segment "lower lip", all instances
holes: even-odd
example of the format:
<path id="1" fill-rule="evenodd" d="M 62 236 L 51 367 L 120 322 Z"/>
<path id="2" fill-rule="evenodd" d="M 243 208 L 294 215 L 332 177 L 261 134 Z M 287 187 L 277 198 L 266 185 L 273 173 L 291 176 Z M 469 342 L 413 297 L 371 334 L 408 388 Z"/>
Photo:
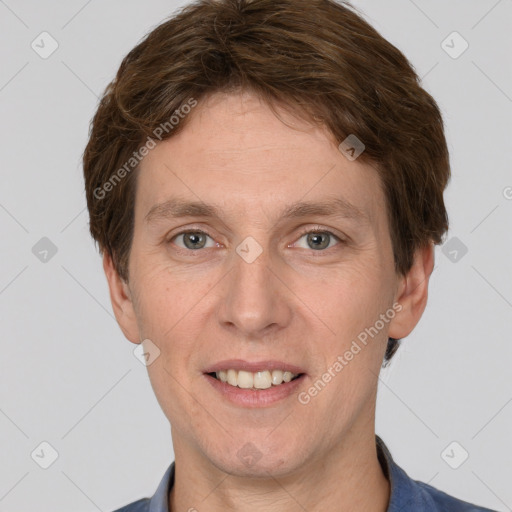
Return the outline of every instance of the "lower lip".
<path id="1" fill-rule="evenodd" d="M 230 402 L 236 405 L 251 408 L 264 407 L 275 403 L 294 394 L 302 383 L 306 375 L 303 374 L 292 381 L 265 389 L 256 390 L 239 388 L 223 382 L 208 374 L 204 374 L 210 384 L 226 398 Z"/>

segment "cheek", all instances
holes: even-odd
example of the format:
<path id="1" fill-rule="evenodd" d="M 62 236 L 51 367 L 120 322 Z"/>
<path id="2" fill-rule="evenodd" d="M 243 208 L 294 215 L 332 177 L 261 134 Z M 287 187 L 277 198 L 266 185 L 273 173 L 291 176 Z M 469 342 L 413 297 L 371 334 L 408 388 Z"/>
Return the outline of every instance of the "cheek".
<path id="1" fill-rule="evenodd" d="M 346 265 L 330 272 L 328 278 L 317 275 L 315 281 L 321 286 L 312 286 L 312 280 L 300 292 L 315 304 L 311 308 L 329 329 L 322 329 L 321 345 L 311 348 L 318 358 L 318 373 L 311 381 L 311 385 L 322 389 L 316 406 L 329 408 L 335 424 L 353 413 L 355 418 L 362 407 L 370 406 L 374 397 L 377 376 L 381 366 L 387 342 L 387 327 L 389 323 L 382 322 L 381 315 L 389 309 L 389 292 L 385 273 L 379 265 L 362 258 L 360 262 Z M 315 320 L 311 315 L 311 322 Z"/>
<path id="2" fill-rule="evenodd" d="M 185 318 L 198 302 L 208 291 L 208 281 L 178 272 L 167 264 L 152 261 L 143 265 L 136 275 L 136 284 L 137 294 L 136 309 L 141 329 L 145 330 L 144 334 L 151 338 L 151 335 L 161 337 L 163 333 L 169 333 L 173 326 Z"/>
<path id="3" fill-rule="evenodd" d="M 371 405 L 376 387 L 376 381 L 382 362 L 387 342 L 387 323 L 380 321 L 381 315 L 390 309 L 386 299 L 389 294 L 376 274 L 369 271 L 367 266 L 363 269 L 355 266 L 338 272 L 325 282 L 324 287 L 313 292 L 314 300 L 322 322 L 329 327 L 321 339 L 321 346 L 312 347 L 313 352 L 321 353 L 318 362 L 319 374 L 314 376 L 311 383 L 314 386 L 318 379 L 327 383 L 324 389 L 320 383 L 319 388 L 323 389 L 318 404 L 330 409 L 333 419 L 333 424 L 347 418 L 347 414 L 355 419 L 360 409 Z"/>
<path id="4" fill-rule="evenodd" d="M 158 347 L 160 351 L 159 357 L 147 368 L 151 384 L 159 404 L 169 417 L 182 417 L 190 424 L 196 416 L 201 417 L 197 402 L 192 397 L 188 389 L 190 385 L 190 370 L 196 347 L 193 341 L 200 335 L 202 310 L 203 304 L 201 300 L 207 292 L 207 284 L 184 278 L 169 269 L 167 264 L 153 264 L 150 271 L 141 276 L 139 283 L 141 291 L 139 296 L 138 315 L 143 336 L 153 341 Z"/>
<path id="5" fill-rule="evenodd" d="M 309 275 L 307 279 L 298 279 L 294 284 L 294 290 L 300 290 L 298 294 L 324 324 L 328 326 L 333 338 L 342 344 L 349 343 L 351 338 L 357 336 L 361 330 L 374 324 L 380 314 L 385 312 L 387 308 L 391 290 L 385 271 L 376 261 L 360 259 L 331 269 L 318 271 L 313 275 Z"/>
<path id="6" fill-rule="evenodd" d="M 197 355 L 198 347 L 197 340 L 204 338 L 205 324 L 212 315 L 214 295 L 213 288 L 217 280 L 203 272 L 179 271 L 167 264 L 152 263 L 144 273 L 139 273 L 138 288 L 137 314 L 141 336 L 151 339 L 160 350 L 158 364 L 149 366 L 148 370 L 155 385 L 175 387 L 176 382 L 172 377 L 183 383 L 190 378 L 189 372 Z M 178 385 L 176 391 L 180 390 Z"/>

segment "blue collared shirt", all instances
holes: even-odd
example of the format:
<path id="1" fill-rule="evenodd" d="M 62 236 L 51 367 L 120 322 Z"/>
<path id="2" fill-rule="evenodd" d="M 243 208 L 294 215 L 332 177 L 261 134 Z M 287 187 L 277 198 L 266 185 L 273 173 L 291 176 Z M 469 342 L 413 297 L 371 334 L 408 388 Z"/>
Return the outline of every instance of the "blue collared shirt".
<path id="1" fill-rule="evenodd" d="M 390 482 L 391 490 L 390 501 L 387 512 L 497 512 L 455 498 L 425 483 L 411 479 L 394 461 L 388 449 L 380 437 L 376 435 L 376 441 L 379 460 L 386 476 Z M 154 495 L 150 498 L 144 498 L 123 507 L 113 512 L 169 512 L 168 501 L 170 491 L 174 483 L 175 462 L 173 461 L 166 471 Z"/>

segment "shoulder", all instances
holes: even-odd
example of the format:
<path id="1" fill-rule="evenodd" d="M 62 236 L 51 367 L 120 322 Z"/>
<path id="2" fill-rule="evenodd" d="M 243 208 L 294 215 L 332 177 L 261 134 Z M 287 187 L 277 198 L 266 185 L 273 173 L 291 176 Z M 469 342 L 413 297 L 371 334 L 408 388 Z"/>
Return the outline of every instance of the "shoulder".
<path id="1" fill-rule="evenodd" d="M 144 498 L 126 505 L 121 508 L 117 509 L 112 512 L 147 512 L 149 509 L 150 498 Z"/>
<path id="2" fill-rule="evenodd" d="M 421 489 L 424 494 L 428 496 L 435 505 L 435 510 L 443 511 L 448 510 L 451 512 L 497 512 L 490 509 L 482 507 L 476 505 L 459 499 L 431 486 L 431 485 L 415 480 L 415 484 Z"/>
<path id="3" fill-rule="evenodd" d="M 417 512 L 497 512 L 490 509 L 473 504 L 454 497 L 426 483 L 413 479 L 395 462 L 383 440 L 377 435 L 377 451 L 380 463 L 384 473 L 390 482 L 391 488 L 390 502 L 387 512 L 403 512 L 406 510 L 413 510 Z"/>
<path id="4" fill-rule="evenodd" d="M 147 512 L 151 511 L 160 512 L 168 512 L 168 499 L 169 493 L 174 484 L 174 472 L 175 464 L 173 461 L 167 469 L 164 474 L 153 496 L 140 499 L 115 510 L 114 512 Z"/>

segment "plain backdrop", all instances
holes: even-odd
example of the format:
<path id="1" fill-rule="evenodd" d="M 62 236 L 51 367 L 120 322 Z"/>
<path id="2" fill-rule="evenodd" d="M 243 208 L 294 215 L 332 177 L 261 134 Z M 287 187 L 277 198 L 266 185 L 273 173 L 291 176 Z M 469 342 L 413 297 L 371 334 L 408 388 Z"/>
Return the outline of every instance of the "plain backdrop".
<path id="1" fill-rule="evenodd" d="M 0 511 L 108 511 L 153 493 L 173 455 L 169 425 L 153 394 L 145 367 L 133 354 L 134 345 L 125 339 L 114 319 L 100 257 L 89 235 L 81 163 L 89 126 L 100 95 L 117 70 L 122 58 L 145 34 L 187 2 L 116 0 L 0 0 L 0 128 L 1 132 L 0 243 L 0 300 L 1 322 L 0 391 Z M 387 0 L 354 1 L 374 27 L 406 54 L 443 111 L 454 174 L 445 195 L 451 226 L 444 245 L 436 248 L 436 264 L 430 283 L 428 306 L 418 326 L 403 343 L 391 366 L 382 372 L 379 387 L 376 430 L 407 474 L 463 499 L 501 511 L 512 511 L 512 380 L 510 366 L 512 358 L 512 170 L 510 153 L 512 117 L 512 0 Z M 53 456 L 56 460 L 45 470 L 41 466 Z"/>

